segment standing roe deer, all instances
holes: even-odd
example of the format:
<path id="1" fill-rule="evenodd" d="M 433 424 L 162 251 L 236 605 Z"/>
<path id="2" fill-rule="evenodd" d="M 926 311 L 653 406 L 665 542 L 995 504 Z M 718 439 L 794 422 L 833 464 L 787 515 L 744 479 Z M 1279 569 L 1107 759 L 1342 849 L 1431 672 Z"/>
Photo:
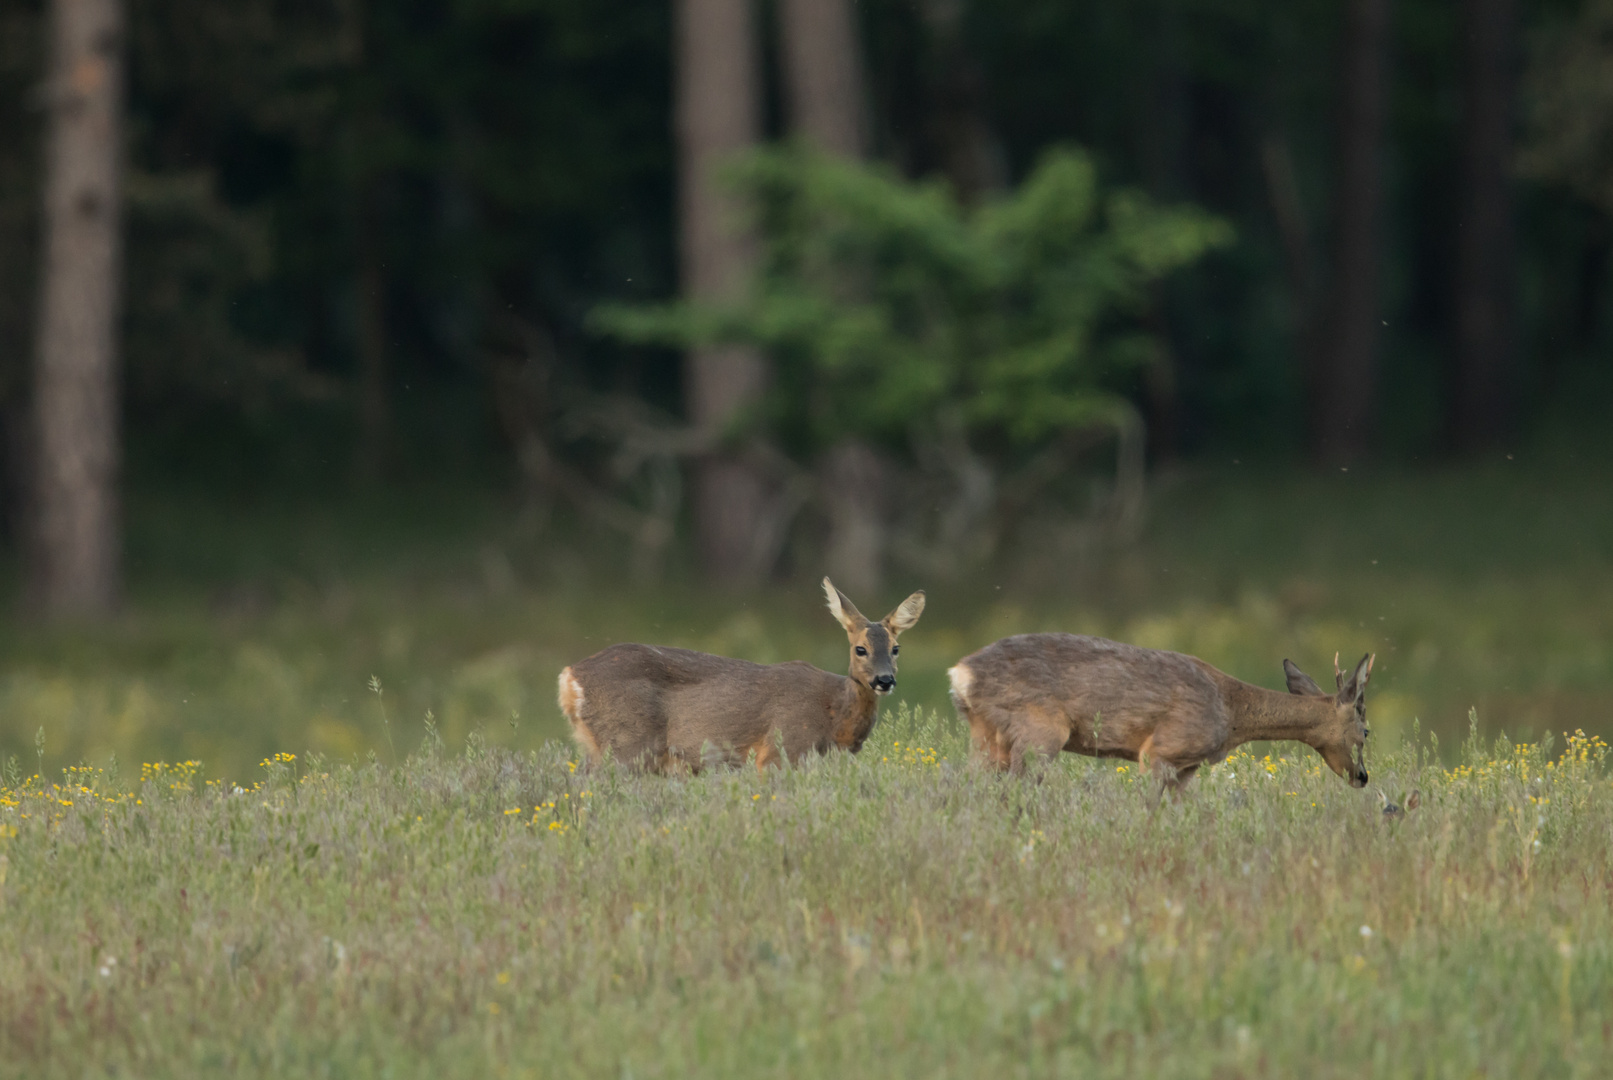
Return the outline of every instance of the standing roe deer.
<path id="1" fill-rule="evenodd" d="M 1288 694 L 1238 681 L 1196 657 L 1080 635 L 1045 633 L 1006 637 L 969 655 L 949 670 L 954 705 L 969 725 L 975 751 L 995 766 L 1021 775 L 1028 751 L 1051 757 L 1061 751 L 1139 761 L 1161 782 L 1156 798 L 1168 788 L 1178 792 L 1202 764 L 1220 762 L 1236 746 L 1253 740 L 1295 740 L 1316 748 L 1331 769 L 1359 789 L 1369 782 L 1363 756 L 1367 728 L 1364 697 L 1374 658 L 1365 655 L 1347 679 L 1335 660 L 1337 694 L 1327 694 L 1289 660 L 1283 660 Z"/>
<path id="2" fill-rule="evenodd" d="M 738 763 L 754 752 L 758 767 L 814 751 L 824 753 L 835 745 L 857 753 L 877 720 L 878 699 L 895 688 L 897 636 L 917 623 L 925 604 L 925 592 L 917 590 L 879 623 L 870 623 L 826 576 L 822 581 L 830 611 L 845 629 L 851 644 L 850 677 L 831 674 L 802 661 L 765 665 L 683 649 L 639 644 L 616 644 L 561 671 L 558 682 L 560 707 L 592 765 L 609 755 L 633 767 L 657 771 L 679 768 L 697 770 L 713 761 Z"/>

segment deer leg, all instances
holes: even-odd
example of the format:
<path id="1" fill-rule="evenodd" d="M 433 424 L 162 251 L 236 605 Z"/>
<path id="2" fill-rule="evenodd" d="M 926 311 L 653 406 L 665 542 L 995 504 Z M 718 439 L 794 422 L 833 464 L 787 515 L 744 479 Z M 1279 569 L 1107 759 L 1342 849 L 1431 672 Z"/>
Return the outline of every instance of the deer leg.
<path id="1" fill-rule="evenodd" d="M 781 765 L 780 754 L 774 739 L 771 735 L 762 739 L 749 750 L 754 754 L 756 767 L 759 774 L 765 775 L 769 766 Z"/>
<path id="2" fill-rule="evenodd" d="M 1162 802 L 1167 789 L 1171 790 L 1173 795 L 1179 791 L 1180 785 L 1184 782 L 1181 777 L 1183 771 L 1156 753 L 1155 748 L 1155 736 L 1149 735 L 1138 749 L 1139 772 L 1151 773 L 1157 783 L 1151 803 L 1151 809 L 1157 809 Z"/>
<path id="3" fill-rule="evenodd" d="M 1048 716 L 1036 713 L 1030 713 L 1020 717 L 1012 734 L 1012 744 L 1009 767 L 1012 774 L 1017 776 L 1024 775 L 1027 753 L 1034 753 L 1042 757 L 1044 765 L 1055 758 L 1062 750 L 1069 738 L 1069 730 Z"/>
<path id="4" fill-rule="evenodd" d="M 1006 733 L 1000 729 L 996 729 L 990 747 L 991 762 L 1000 771 L 1007 771 L 1011 763 L 1011 747 Z"/>
<path id="5" fill-rule="evenodd" d="M 1002 726 L 985 717 L 980 709 L 966 706 L 961 709 L 970 726 L 972 748 L 975 759 L 998 770 L 1007 770 L 1011 764 L 1008 743 Z"/>

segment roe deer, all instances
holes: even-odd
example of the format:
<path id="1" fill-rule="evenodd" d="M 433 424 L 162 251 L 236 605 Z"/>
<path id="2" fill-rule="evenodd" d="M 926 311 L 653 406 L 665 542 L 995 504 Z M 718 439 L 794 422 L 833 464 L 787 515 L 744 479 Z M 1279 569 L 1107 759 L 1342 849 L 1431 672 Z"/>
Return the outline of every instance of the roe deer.
<path id="1" fill-rule="evenodd" d="M 1390 800 L 1386 793 L 1380 788 L 1378 792 L 1382 806 L 1382 816 L 1387 821 L 1397 821 L 1404 818 L 1408 813 L 1419 808 L 1420 804 L 1420 791 L 1415 789 L 1402 799 L 1403 804 L 1397 804 Z"/>
<path id="2" fill-rule="evenodd" d="M 970 727 L 975 752 L 997 767 L 1022 774 L 1028 751 L 1051 757 L 1061 750 L 1137 761 L 1153 771 L 1160 784 L 1155 800 L 1167 789 L 1178 792 L 1202 764 L 1220 762 L 1236 746 L 1254 740 L 1295 740 L 1316 748 L 1331 769 L 1359 789 L 1369 782 L 1363 755 L 1367 731 L 1364 696 L 1374 657 L 1365 655 L 1347 679 L 1335 660 L 1337 693 L 1328 695 L 1290 661 L 1283 660 L 1288 694 L 1238 681 L 1196 657 L 1072 634 L 1044 633 L 1007 637 L 976 651 L 949 670 L 954 705 Z"/>
<path id="3" fill-rule="evenodd" d="M 872 623 L 825 577 L 822 582 L 830 611 L 845 629 L 851 644 L 850 677 L 832 674 L 800 661 L 766 665 L 682 649 L 638 644 L 616 644 L 561 671 L 558 701 L 591 765 L 610 755 L 632 767 L 657 771 L 684 767 L 695 771 L 713 762 L 739 763 L 754 753 L 759 767 L 815 751 L 821 754 L 836 746 L 858 752 L 877 719 L 878 699 L 894 689 L 899 634 L 917 623 L 925 604 L 925 592 L 917 590 L 879 623 Z"/>

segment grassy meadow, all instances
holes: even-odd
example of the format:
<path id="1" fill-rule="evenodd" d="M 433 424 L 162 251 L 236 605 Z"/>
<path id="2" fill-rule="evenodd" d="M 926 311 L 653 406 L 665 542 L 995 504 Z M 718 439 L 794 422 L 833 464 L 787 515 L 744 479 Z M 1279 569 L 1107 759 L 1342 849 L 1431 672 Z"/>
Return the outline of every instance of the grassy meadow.
<path id="1" fill-rule="evenodd" d="M 1194 783 L 1189 797 L 1149 814 L 1149 785 L 1124 765 L 1065 756 L 1030 783 L 970 767 L 962 740 L 932 713 L 904 709 L 884 722 L 860 757 L 838 754 L 787 771 L 726 770 L 678 781 L 578 769 L 562 743 L 517 753 L 474 738 L 458 753 L 429 738 L 395 765 L 279 753 L 245 787 L 205 779 L 191 764 L 72 769 L 53 782 L 11 776 L 0 794 L 0 1071 L 9 1076 L 662 1077 L 1112 1076 L 1116 1077 L 1602 1077 L 1613 1054 L 1613 798 L 1602 741 L 1582 736 L 1552 746 L 1470 741 L 1446 768 L 1422 738 L 1378 759 L 1374 775 L 1396 796 L 1415 786 L 1423 805 L 1397 822 L 1321 767 L 1316 755 L 1235 756 Z"/>

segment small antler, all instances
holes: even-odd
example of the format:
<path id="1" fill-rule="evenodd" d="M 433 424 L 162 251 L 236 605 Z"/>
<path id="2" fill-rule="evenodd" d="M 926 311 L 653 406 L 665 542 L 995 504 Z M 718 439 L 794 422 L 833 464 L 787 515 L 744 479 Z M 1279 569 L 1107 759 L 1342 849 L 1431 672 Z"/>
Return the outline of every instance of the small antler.
<path id="1" fill-rule="evenodd" d="M 1344 674 L 1339 664 L 1339 653 L 1336 651 L 1333 663 L 1335 671 L 1336 687 L 1338 690 L 1342 690 L 1344 681 Z"/>

